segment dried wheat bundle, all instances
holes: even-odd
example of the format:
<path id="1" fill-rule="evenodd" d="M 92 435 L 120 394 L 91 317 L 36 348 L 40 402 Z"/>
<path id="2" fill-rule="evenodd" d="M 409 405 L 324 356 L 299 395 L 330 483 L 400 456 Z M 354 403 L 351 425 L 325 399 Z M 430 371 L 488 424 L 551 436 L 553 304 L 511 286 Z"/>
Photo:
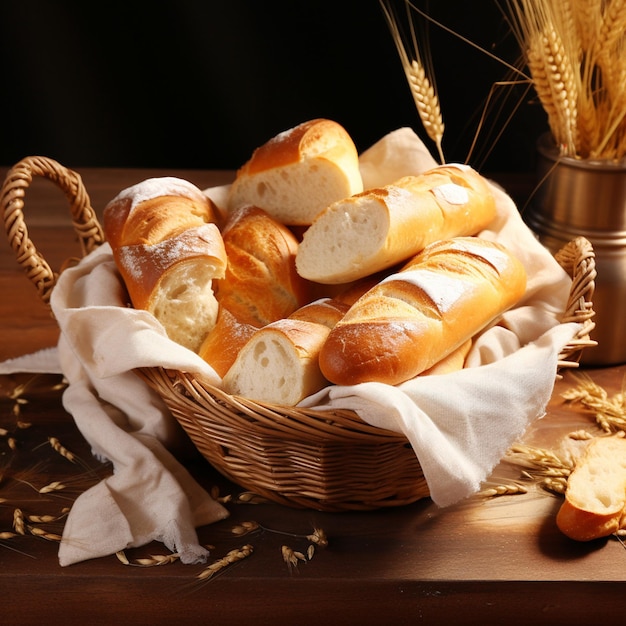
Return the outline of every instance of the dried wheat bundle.
<path id="1" fill-rule="evenodd" d="M 513 31 L 524 54 L 533 85 L 548 118 L 548 123 L 555 142 L 562 155 L 584 159 L 622 160 L 626 152 L 626 0 L 505 0 Z"/>

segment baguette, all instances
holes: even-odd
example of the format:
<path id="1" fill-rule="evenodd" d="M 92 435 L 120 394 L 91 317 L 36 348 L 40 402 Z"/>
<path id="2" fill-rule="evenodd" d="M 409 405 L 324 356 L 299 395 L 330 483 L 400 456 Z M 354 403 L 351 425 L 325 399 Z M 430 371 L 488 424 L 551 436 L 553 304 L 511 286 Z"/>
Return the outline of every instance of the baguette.
<path id="1" fill-rule="evenodd" d="M 296 266 L 300 275 L 312 281 L 329 284 L 346 283 L 391 267 L 412 257 L 432 242 L 459 236 L 474 235 L 487 226 L 495 217 L 495 199 L 486 180 L 470 167 L 461 165 L 447 165 L 437 167 L 419 176 L 406 176 L 387 186 L 368 190 L 354 196 L 337 201 L 325 209 L 305 232 L 296 259 Z"/>
<path id="2" fill-rule="evenodd" d="M 164 177 L 148 179 L 124 190 L 108 203 L 103 213 L 103 227 L 118 269 L 128 292 L 130 301 L 135 308 L 149 311 L 160 322 L 171 339 L 194 351 L 198 350 L 204 338 L 216 321 L 218 306 L 213 289 L 213 280 L 224 276 L 226 265 L 226 255 L 221 235 L 215 222 L 217 215 L 215 208 L 207 197 L 191 183 L 177 178 Z"/>
<path id="3" fill-rule="evenodd" d="M 331 329 L 342 317 L 348 309 L 348 305 L 329 299 L 324 299 L 301 307 L 288 318 L 276 321 L 255 332 L 243 348 L 223 379 L 224 388 L 228 393 L 245 397 L 252 400 L 285 406 L 294 406 L 304 398 L 326 386 L 328 382 L 320 372 L 318 361 L 319 352 Z"/>
<path id="4" fill-rule="evenodd" d="M 238 171 L 229 192 L 227 210 L 232 211 L 242 206 L 252 204 L 263 209 L 279 221 L 288 225 L 309 225 L 318 213 L 335 201 L 363 190 L 357 150 L 350 136 L 342 126 L 332 120 L 316 119 L 301 124 L 277 135 L 255 150 L 250 159 Z"/>
<path id="5" fill-rule="evenodd" d="M 579 541 L 587 541 L 609 536 L 621 528 L 623 518 L 626 512 L 626 439 L 618 436 L 592 438 L 576 464 L 574 470 L 569 476 L 564 500 L 557 514 L 556 521 L 558 528 L 569 538 Z"/>
<path id="6" fill-rule="evenodd" d="M 226 308 L 240 323 L 258 327 L 286 317 L 308 301 L 308 283 L 298 275 L 295 269 L 295 258 L 298 242 L 289 229 L 258 207 L 246 206 L 240 208 L 231 215 L 222 231 L 222 236 L 228 260 L 224 276 L 217 284 L 217 298 L 220 306 Z"/>
<path id="7" fill-rule="evenodd" d="M 258 328 L 255 326 L 241 321 L 224 307 L 219 307 L 216 323 L 203 342 L 198 353 L 215 371 L 222 379 L 232 365 L 240 351 Z"/>
<path id="8" fill-rule="evenodd" d="M 346 385 L 375 381 L 395 385 L 412 378 L 433 366 L 479 332 L 519 300 L 525 291 L 526 275 L 523 265 L 499 244 L 473 237 L 467 237 L 438 242 L 430 245 L 397 273 L 386 278 L 360 298 L 330 333 L 320 353 L 320 367 L 323 374 L 332 383 Z"/>

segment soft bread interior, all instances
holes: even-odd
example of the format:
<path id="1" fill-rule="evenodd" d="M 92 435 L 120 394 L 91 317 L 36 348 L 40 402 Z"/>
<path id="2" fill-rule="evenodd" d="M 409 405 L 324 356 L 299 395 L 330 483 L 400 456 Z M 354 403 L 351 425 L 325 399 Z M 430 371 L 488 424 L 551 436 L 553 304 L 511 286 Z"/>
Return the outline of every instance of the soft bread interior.
<path id="1" fill-rule="evenodd" d="M 259 331 L 251 338 L 242 350 L 223 380 L 225 390 L 230 394 L 242 396 L 253 400 L 289 406 L 294 406 L 304 398 L 327 384 L 319 369 L 317 354 L 330 329 L 323 325 L 291 320 L 281 320 Z"/>
<path id="2" fill-rule="evenodd" d="M 626 439 L 616 436 L 592 438 L 568 479 L 565 498 L 557 514 L 556 521 L 558 528 L 567 536 L 578 541 L 588 541 L 608 536 L 618 531 L 623 525 L 622 521 L 626 512 Z"/>
<path id="3" fill-rule="evenodd" d="M 355 270 L 364 275 L 371 273 L 378 268 L 372 267 L 370 272 L 369 263 L 376 258 L 384 244 L 389 230 L 389 212 L 379 197 L 356 197 L 334 203 L 323 211 L 304 234 L 296 258 L 296 267 L 299 274 L 306 279 L 323 283 L 339 284 L 353 279 Z"/>
<path id="4" fill-rule="evenodd" d="M 162 324 L 167 329 L 168 337 L 174 341 L 196 352 L 198 351 L 205 337 L 215 324 L 218 312 L 218 304 L 213 292 L 211 276 L 216 274 L 216 266 L 204 259 L 197 258 L 179 263 L 168 271 L 159 283 L 150 303 L 149 310 Z"/>
<path id="5" fill-rule="evenodd" d="M 231 208 L 251 204 L 261 207 L 282 223 L 292 225 L 309 225 L 318 214 L 330 204 L 338 199 L 347 197 L 361 190 L 362 186 L 360 179 L 349 172 L 356 168 L 340 161 L 333 162 L 323 158 L 314 158 L 304 161 L 279 167 L 252 175 L 243 180 L 238 181 L 233 187 L 229 201 Z"/>
<path id="6" fill-rule="evenodd" d="M 603 515 L 610 513 L 621 511 L 626 504 L 626 440 L 619 438 L 609 438 L 601 444 L 590 445 L 587 450 L 583 462 L 579 463 L 569 479 L 567 496 L 571 503 L 581 509 Z"/>

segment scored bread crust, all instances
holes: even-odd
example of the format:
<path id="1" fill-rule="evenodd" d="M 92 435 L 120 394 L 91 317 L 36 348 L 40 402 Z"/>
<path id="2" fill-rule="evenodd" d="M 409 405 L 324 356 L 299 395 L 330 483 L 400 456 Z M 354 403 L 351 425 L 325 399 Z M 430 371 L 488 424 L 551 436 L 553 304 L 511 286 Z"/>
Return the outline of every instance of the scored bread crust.
<path id="1" fill-rule="evenodd" d="M 566 536 L 578 541 L 588 541 L 608 536 L 618 531 L 622 525 L 622 520 L 626 512 L 626 439 L 618 436 L 596 437 L 591 440 L 582 454 L 569 477 L 564 501 L 557 514 L 556 521 L 558 527 Z"/>
<path id="2" fill-rule="evenodd" d="M 406 176 L 385 187 L 372 189 L 338 201 L 327 207 L 305 232 L 296 259 L 297 271 L 304 277 L 312 281 L 330 284 L 349 282 L 388 268 L 415 255 L 432 242 L 453 237 L 473 235 L 489 225 L 496 215 L 495 200 L 488 183 L 481 175 L 468 166 L 451 164 L 437 167 L 418 176 Z"/>
<path id="3" fill-rule="evenodd" d="M 211 200 L 189 181 L 172 177 L 160 177 L 147 179 L 123 190 L 106 205 L 103 215 L 103 227 L 108 241 L 113 249 L 126 245 L 145 244 L 154 244 L 188 229 L 207 223 L 218 223 L 218 212 Z"/>
<path id="4" fill-rule="evenodd" d="M 229 190 L 228 199 L 228 212 L 250 203 L 263 209 L 283 224 L 292 225 L 309 225 L 320 211 L 336 200 L 353 195 L 363 189 L 356 146 L 347 131 L 338 123 L 328 119 L 314 119 L 280 133 L 255 150 L 248 162 L 240 168 Z"/>
<path id="5" fill-rule="evenodd" d="M 522 264 L 501 245 L 474 237 L 462 237 L 431 244 L 400 271 L 386 278 L 358 299 L 331 332 L 320 353 L 321 372 L 332 384 L 347 385 L 375 381 L 395 385 L 412 378 L 433 366 L 483 329 L 520 300 L 526 289 L 526 273 Z"/>
<path id="6" fill-rule="evenodd" d="M 297 240 L 291 231 L 260 208 L 248 205 L 233 212 L 221 233 L 228 260 L 224 277 L 217 283 L 217 298 L 221 306 L 229 310 L 240 322 L 259 327 L 287 316 L 308 301 L 308 283 L 296 273 L 295 258 L 298 245 Z"/>
<path id="7" fill-rule="evenodd" d="M 201 284 L 225 274 L 225 251 L 219 230 L 215 224 L 207 223 L 183 231 L 153 244 L 143 244 L 125 245 L 116 249 L 114 255 L 134 307 L 152 311 L 156 300 L 167 297 L 177 291 L 179 296 L 186 283 L 183 278 L 184 272 L 190 272 L 188 277 Z M 200 264 L 195 276 L 192 267 Z M 179 275 L 175 281 L 171 277 L 175 272 Z M 183 271 L 182 264 L 188 268 Z"/>

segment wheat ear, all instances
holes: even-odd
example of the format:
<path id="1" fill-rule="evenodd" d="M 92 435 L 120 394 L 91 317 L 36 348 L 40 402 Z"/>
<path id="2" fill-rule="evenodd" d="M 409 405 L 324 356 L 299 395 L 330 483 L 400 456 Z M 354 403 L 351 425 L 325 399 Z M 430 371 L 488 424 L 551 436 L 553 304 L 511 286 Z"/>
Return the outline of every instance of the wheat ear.
<path id="1" fill-rule="evenodd" d="M 436 145 L 441 163 L 445 162 L 443 154 L 442 143 L 445 127 L 443 121 L 439 100 L 432 84 L 428 77 L 422 64 L 418 60 L 413 60 L 405 69 L 409 84 L 420 119 L 426 132 L 430 138 Z"/>

